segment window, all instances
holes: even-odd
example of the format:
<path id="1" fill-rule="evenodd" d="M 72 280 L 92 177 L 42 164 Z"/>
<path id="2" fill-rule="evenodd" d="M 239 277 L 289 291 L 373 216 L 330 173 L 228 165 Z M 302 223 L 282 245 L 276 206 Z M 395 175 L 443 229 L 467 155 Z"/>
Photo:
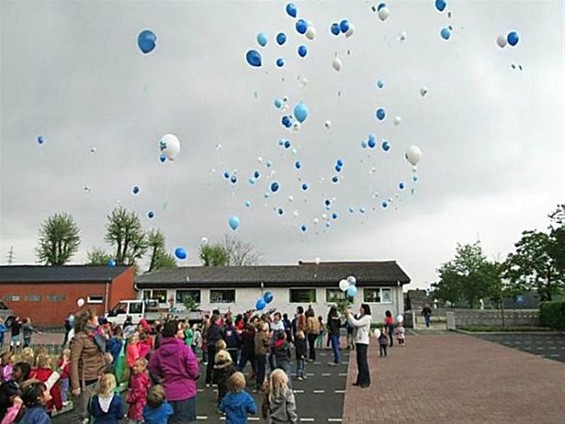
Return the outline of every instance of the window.
<path id="1" fill-rule="evenodd" d="M 89 297 L 88 295 L 87 302 L 89 304 L 102 304 L 103 302 L 103 296 L 101 295 L 90 295 Z"/>
<path id="2" fill-rule="evenodd" d="M 201 291 L 199 290 L 176 290 L 175 299 L 176 297 L 176 303 L 179 303 L 184 304 L 186 299 L 190 297 L 197 303 L 201 303 Z"/>
<path id="3" fill-rule="evenodd" d="M 20 301 L 20 297 L 19 295 L 8 294 L 6 295 L 5 295 L 1 298 L 5 301 L 10 302 Z M 7 306 L 4 308 L 0 308 L 3 309 L 8 309 Z"/>
<path id="4" fill-rule="evenodd" d="M 146 300 L 150 300 L 151 298 L 151 290 L 143 290 L 143 299 Z"/>
<path id="5" fill-rule="evenodd" d="M 141 314 L 143 313 L 143 309 L 142 305 L 143 305 L 141 301 L 137 302 L 130 303 L 130 314 Z"/>
<path id="6" fill-rule="evenodd" d="M 389 288 L 364 288 L 364 302 L 371 303 L 392 303 L 392 290 Z"/>
<path id="7" fill-rule="evenodd" d="M 210 303 L 235 303 L 235 290 L 231 289 L 226 290 L 210 290 Z"/>
<path id="8" fill-rule="evenodd" d="M 157 300 L 158 302 L 162 304 L 167 303 L 167 291 L 165 290 L 152 290 L 151 300 L 152 299 Z"/>
<path id="9" fill-rule="evenodd" d="M 316 303 L 316 289 L 290 289 L 289 291 L 290 303 Z"/>
<path id="10" fill-rule="evenodd" d="M 341 300 L 344 300 L 346 296 L 345 292 L 339 289 L 326 289 L 326 302 L 329 303 L 336 303 Z"/>
<path id="11" fill-rule="evenodd" d="M 65 301 L 65 295 L 56 294 L 52 294 L 48 296 L 48 300 L 52 302 L 60 302 Z"/>
<path id="12" fill-rule="evenodd" d="M 40 295 L 35 295 L 31 294 L 25 296 L 25 300 L 31 302 L 39 302 L 42 300 L 42 296 Z"/>

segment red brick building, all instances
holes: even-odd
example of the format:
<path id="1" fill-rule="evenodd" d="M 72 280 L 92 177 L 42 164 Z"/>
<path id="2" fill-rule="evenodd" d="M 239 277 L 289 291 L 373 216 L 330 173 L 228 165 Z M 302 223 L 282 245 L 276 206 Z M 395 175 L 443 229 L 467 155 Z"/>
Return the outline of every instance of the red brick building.
<path id="1" fill-rule="evenodd" d="M 53 327 L 62 326 L 69 312 L 74 312 L 78 309 L 77 302 L 80 298 L 84 299 L 84 306 L 96 310 L 98 314 L 103 314 L 122 299 L 132 299 L 136 297 L 134 286 L 135 267 L 119 266 L 112 267 L 104 266 L 70 265 L 66 266 L 42 266 L 26 265 L 24 266 L 0 266 L 0 299 L 20 317 L 30 317 L 34 325 L 42 327 Z"/>

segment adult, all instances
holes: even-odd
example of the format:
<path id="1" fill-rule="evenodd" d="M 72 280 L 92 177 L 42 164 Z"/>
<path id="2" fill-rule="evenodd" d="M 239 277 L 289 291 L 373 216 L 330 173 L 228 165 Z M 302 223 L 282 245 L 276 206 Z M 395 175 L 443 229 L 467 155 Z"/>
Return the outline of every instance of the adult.
<path id="1" fill-rule="evenodd" d="M 393 345 L 394 335 L 394 319 L 390 310 L 385 311 L 385 317 L 384 324 L 386 331 L 388 335 L 390 347 L 394 346 Z"/>
<path id="2" fill-rule="evenodd" d="M 293 336 L 292 325 L 291 321 L 290 321 L 287 313 L 284 313 L 283 316 L 282 323 L 283 321 L 284 330 L 286 334 L 286 338 L 288 342 L 292 343 L 293 341 Z"/>
<path id="3" fill-rule="evenodd" d="M 331 362 L 328 364 L 333 365 L 340 365 L 340 336 L 341 318 L 336 306 L 331 306 L 328 314 L 327 319 L 328 337 L 330 341 L 333 353 L 333 363 Z"/>
<path id="4" fill-rule="evenodd" d="M 240 336 L 237 329 L 233 324 L 231 318 L 227 318 L 225 321 L 225 326 L 220 331 L 222 338 L 226 343 L 226 348 L 231 357 L 234 364 L 237 364 L 238 357 L 238 353 L 240 346 Z"/>
<path id="5" fill-rule="evenodd" d="M 349 324 L 357 330 L 355 333 L 354 340 L 356 348 L 356 356 L 358 371 L 358 375 L 356 381 L 353 385 L 363 388 L 368 388 L 370 385 L 370 373 L 367 359 L 367 355 L 370 338 L 370 327 L 372 320 L 370 306 L 367 304 L 363 303 L 360 308 L 360 316 L 358 320 L 352 315 L 351 311 L 348 311 L 347 320 Z"/>
<path id="6" fill-rule="evenodd" d="M 270 352 L 268 356 L 268 361 L 270 368 L 271 372 L 277 368 L 275 355 L 274 352 L 274 344 L 278 337 L 278 333 L 284 333 L 284 325 L 282 321 L 281 312 L 275 312 L 272 322 L 270 322 L 270 329 L 271 347 Z"/>
<path id="7" fill-rule="evenodd" d="M 197 382 L 199 375 L 199 363 L 192 349 L 184 343 L 182 331 L 175 320 L 164 323 L 161 343 L 159 348 L 152 356 L 148 367 L 151 374 L 162 381 L 166 398 L 173 410 L 173 414 L 169 419 L 168 424 L 178 424 L 196 421 L 196 404 Z"/>
<path id="8" fill-rule="evenodd" d="M 306 312 L 306 332 L 309 348 L 309 361 L 311 362 L 316 360 L 315 343 L 320 333 L 321 326 L 319 321 L 315 314 L 314 310 L 311 305 Z"/>
<path id="9" fill-rule="evenodd" d="M 206 342 L 207 348 L 207 362 L 206 375 L 205 382 L 208 388 L 213 383 L 214 363 L 214 359 L 216 354 L 216 350 L 215 343 L 221 339 L 220 327 L 217 323 L 218 315 L 214 314 L 210 318 L 209 325 L 205 333 Z"/>
<path id="10" fill-rule="evenodd" d="M 69 314 L 65 320 L 64 322 L 64 326 L 65 332 L 64 339 L 62 345 L 63 347 L 67 347 L 66 346 L 69 341 L 69 334 L 73 328 L 74 326 L 74 316 L 72 312 L 69 312 Z"/>
<path id="11" fill-rule="evenodd" d="M 42 334 L 40 331 L 33 327 L 31 322 L 31 318 L 28 317 L 23 319 L 22 324 L 22 328 L 24 343 L 24 348 L 29 347 L 31 346 L 31 342 L 32 334 L 34 333 L 38 334 Z"/>
<path id="12" fill-rule="evenodd" d="M 421 314 L 424 316 L 426 327 L 428 327 L 429 328 L 431 320 L 432 309 L 430 308 L 429 304 L 425 304 L 425 305 L 422 310 Z"/>
<path id="13" fill-rule="evenodd" d="M 13 353 L 19 351 L 20 345 L 20 335 L 22 324 L 19 316 L 12 320 L 10 327 L 11 333 L 10 348 L 10 352 Z"/>
<path id="14" fill-rule="evenodd" d="M 266 356 L 270 342 L 269 333 L 269 324 L 259 320 L 256 324 L 256 332 L 254 342 L 256 369 L 256 390 L 259 391 L 263 384 L 265 378 L 266 366 Z"/>
<path id="15" fill-rule="evenodd" d="M 294 318 L 292 322 L 293 336 L 294 339 L 296 335 L 296 331 L 301 331 L 305 333 L 306 331 L 306 318 L 304 314 L 304 310 L 302 306 L 298 306 L 296 309 L 296 313 Z"/>
<path id="16" fill-rule="evenodd" d="M 98 380 L 98 373 L 99 369 L 105 366 L 107 362 L 105 355 L 106 349 L 106 338 L 102 330 L 98 325 L 98 316 L 91 309 L 86 309 L 79 312 L 75 318 L 74 325 L 75 334 L 70 343 L 71 357 L 70 355 L 71 369 L 71 385 L 74 409 L 70 419 L 72 424 L 81 424 L 90 417 L 88 410 L 88 404 L 95 391 Z"/>

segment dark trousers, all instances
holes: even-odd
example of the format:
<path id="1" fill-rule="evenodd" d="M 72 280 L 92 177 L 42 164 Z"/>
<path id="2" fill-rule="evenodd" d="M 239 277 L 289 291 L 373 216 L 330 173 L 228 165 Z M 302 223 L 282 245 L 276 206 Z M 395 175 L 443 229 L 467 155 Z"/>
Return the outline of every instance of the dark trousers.
<path id="1" fill-rule="evenodd" d="M 216 353 L 215 344 L 208 344 L 207 347 L 207 359 L 206 376 L 205 383 L 208 384 L 213 384 L 214 359 Z"/>
<path id="2" fill-rule="evenodd" d="M 328 338 L 331 342 L 333 353 L 334 359 L 334 363 L 339 365 L 340 361 L 340 346 L 339 335 L 330 335 Z"/>
<path id="3" fill-rule="evenodd" d="M 257 375 L 256 376 L 256 387 L 258 391 L 261 387 L 265 378 L 266 360 L 266 355 L 256 355 L 255 358 Z"/>
<path id="4" fill-rule="evenodd" d="M 368 345 L 366 344 L 356 343 L 356 349 L 358 372 L 357 383 L 361 386 L 370 386 L 370 375 L 369 366 L 367 361 L 367 357 Z"/>
<path id="5" fill-rule="evenodd" d="M 255 356 L 253 352 L 253 354 L 250 354 L 242 349 L 238 365 L 237 367 L 238 371 L 243 371 L 248 361 L 251 363 L 252 369 L 254 373 L 256 370 Z"/>
<path id="6" fill-rule="evenodd" d="M 388 330 L 388 334 L 390 342 L 390 347 L 394 346 L 393 345 L 394 335 L 394 329 L 391 325 Z"/>
<path id="7" fill-rule="evenodd" d="M 318 334 L 314 334 L 310 333 L 308 334 L 309 354 L 309 359 L 313 360 L 313 362 L 316 358 L 315 346 L 315 342 L 318 336 Z"/>
<path id="8" fill-rule="evenodd" d="M 227 350 L 231 357 L 233 363 L 236 364 L 238 363 L 238 349 L 236 348 L 228 348 Z"/>
<path id="9" fill-rule="evenodd" d="M 387 355 L 387 345 L 379 345 L 379 352 L 381 357 L 384 356 L 386 357 Z"/>

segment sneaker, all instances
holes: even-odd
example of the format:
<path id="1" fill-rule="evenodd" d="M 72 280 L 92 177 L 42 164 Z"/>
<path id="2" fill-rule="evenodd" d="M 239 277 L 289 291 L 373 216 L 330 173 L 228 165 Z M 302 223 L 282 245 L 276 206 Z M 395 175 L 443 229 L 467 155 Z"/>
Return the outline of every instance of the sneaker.
<path id="1" fill-rule="evenodd" d="M 206 387 L 209 388 L 211 385 L 208 383 L 206 383 Z"/>
<path id="2" fill-rule="evenodd" d="M 331 366 L 337 366 L 340 364 L 333 362 L 328 362 L 328 365 Z"/>
<path id="3" fill-rule="evenodd" d="M 299 377 L 301 376 L 297 377 L 297 380 L 302 381 L 304 380 L 303 377 Z"/>
<path id="4" fill-rule="evenodd" d="M 306 376 L 302 376 L 303 380 L 307 380 L 307 377 Z"/>

